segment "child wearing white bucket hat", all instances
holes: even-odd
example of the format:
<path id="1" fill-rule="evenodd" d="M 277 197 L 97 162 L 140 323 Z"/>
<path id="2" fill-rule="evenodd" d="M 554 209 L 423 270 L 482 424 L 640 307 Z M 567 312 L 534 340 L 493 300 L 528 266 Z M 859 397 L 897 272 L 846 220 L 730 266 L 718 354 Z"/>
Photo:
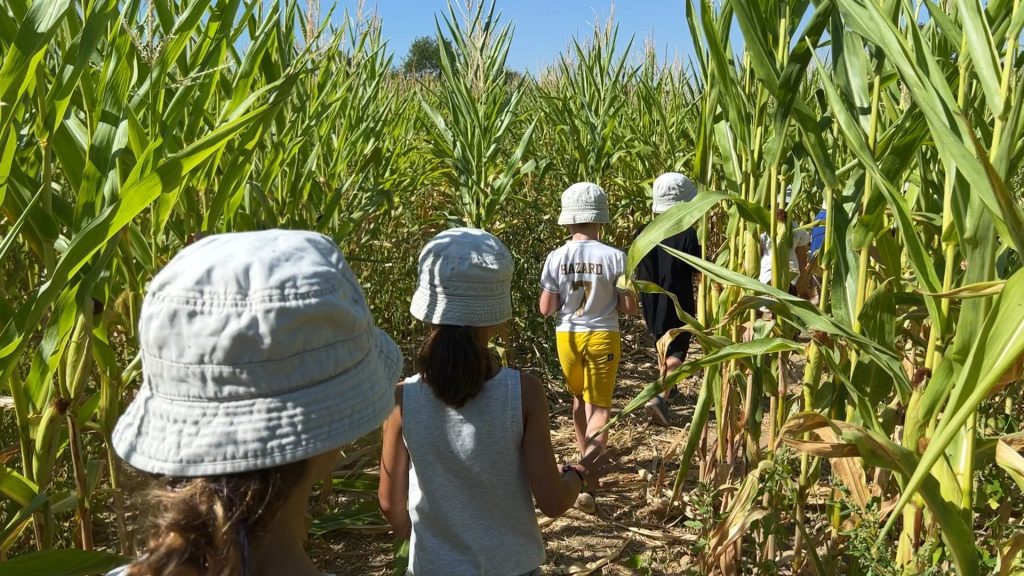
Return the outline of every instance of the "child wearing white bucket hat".
<path id="1" fill-rule="evenodd" d="M 152 279 L 142 306 L 138 330 L 143 368 L 143 385 L 114 428 L 113 447 L 130 466 L 162 477 L 161 486 L 149 496 L 153 512 L 142 558 L 112 574 L 135 576 L 155 574 L 260 575 L 283 574 L 310 576 L 319 574 L 304 551 L 306 506 L 313 484 L 331 471 L 338 448 L 377 428 L 394 407 L 394 385 L 401 371 L 401 356 L 395 343 L 375 326 L 359 284 L 333 240 L 312 232 L 274 230 L 209 236 L 183 249 Z"/>
<path id="2" fill-rule="evenodd" d="M 609 222 L 607 196 L 597 184 L 579 181 L 565 190 L 561 198 L 561 212 L 557 223 L 568 227 L 571 237 L 564 245 L 548 254 L 542 271 L 539 310 L 545 316 L 554 316 L 556 321 L 556 341 L 560 364 L 569 390 L 573 397 L 573 419 L 578 450 L 583 457 L 596 459 L 603 453 L 607 443 L 607 432 L 599 432 L 608 422 L 621 351 L 618 317 L 619 313 L 635 314 L 636 298 L 630 291 L 617 289 L 617 280 L 625 271 L 625 253 L 599 241 L 600 226 Z M 593 493 L 583 493 L 576 505 L 588 514 L 594 511 Z"/>
<path id="3" fill-rule="evenodd" d="M 701 257 L 701 247 L 695 229 L 691 227 L 667 238 L 648 252 L 638 265 L 635 272 L 635 279 L 653 283 L 675 296 L 681 308 L 691 316 L 695 315 L 694 279 L 698 272 L 688 263 L 668 253 L 663 246 L 697 257 Z M 656 217 L 679 204 L 691 201 L 697 194 L 697 188 L 693 181 L 682 173 L 670 172 L 661 175 L 654 180 L 652 195 L 653 213 Z M 642 292 L 640 296 L 644 320 L 656 342 L 671 331 L 685 326 L 685 322 L 676 314 L 675 305 L 669 297 L 663 294 Z M 667 347 L 665 358 L 659 358 L 659 368 L 663 377 L 679 368 L 685 360 L 692 334 L 684 331 L 675 335 Z M 646 409 L 653 423 L 660 426 L 670 426 L 668 401 L 676 390 L 664 390 L 648 402 Z"/>
<path id="4" fill-rule="evenodd" d="M 590 476 L 587 462 L 556 467 L 544 386 L 536 377 L 497 364 L 487 346 L 490 339 L 512 317 L 511 282 L 514 266 L 510 252 L 496 237 L 479 229 L 458 228 L 439 233 L 423 249 L 419 258 L 419 278 L 409 311 L 431 328 L 415 362 L 418 374 L 398 386 L 396 408 L 384 425 L 379 494 L 382 509 L 398 538 L 412 537 L 407 575 L 443 575 L 514 576 L 537 573 L 546 556 L 534 509 L 534 499 L 545 516 L 557 517 L 570 507 Z"/>

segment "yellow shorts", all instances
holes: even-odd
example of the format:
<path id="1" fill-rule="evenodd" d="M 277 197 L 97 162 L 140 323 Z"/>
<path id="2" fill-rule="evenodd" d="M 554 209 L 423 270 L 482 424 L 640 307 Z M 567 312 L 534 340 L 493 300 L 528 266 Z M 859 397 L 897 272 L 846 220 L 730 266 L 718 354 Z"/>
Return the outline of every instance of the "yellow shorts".
<path id="1" fill-rule="evenodd" d="M 569 392 L 574 396 L 582 396 L 586 403 L 610 409 L 621 352 L 621 340 L 619 332 L 601 331 L 592 332 L 556 332 L 557 347 L 559 359 Z"/>

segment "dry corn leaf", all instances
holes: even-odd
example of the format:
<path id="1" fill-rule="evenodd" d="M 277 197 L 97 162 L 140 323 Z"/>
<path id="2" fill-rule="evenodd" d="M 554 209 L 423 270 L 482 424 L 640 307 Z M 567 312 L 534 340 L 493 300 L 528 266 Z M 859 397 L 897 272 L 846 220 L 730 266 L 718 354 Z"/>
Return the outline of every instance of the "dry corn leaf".
<path id="1" fill-rule="evenodd" d="M 993 395 L 1001 391 L 1011 384 L 1021 379 L 1022 375 L 1024 375 L 1024 353 L 1017 360 L 1004 374 L 990 394 Z"/>
<path id="2" fill-rule="evenodd" d="M 865 508 L 870 500 L 870 491 L 867 485 L 865 473 L 860 458 L 854 457 L 859 454 L 855 445 L 841 441 L 837 432 L 828 419 L 817 413 L 800 413 L 790 418 L 780 432 L 779 441 L 812 455 L 830 458 L 834 470 L 849 490 L 852 499 L 861 509 Z M 816 434 L 822 440 L 818 441 L 805 440 L 798 437 L 804 433 Z"/>
<path id="3" fill-rule="evenodd" d="M 1005 470 L 1019 487 L 1024 491 L 1024 457 L 1018 452 L 1004 441 L 1000 440 L 996 446 L 996 463 Z"/>
<path id="4" fill-rule="evenodd" d="M 1000 551 L 999 570 L 999 576 L 1009 576 L 1012 574 L 1019 574 L 1019 572 L 1014 572 L 1015 557 L 1024 549 L 1024 533 L 1017 533 L 1010 538 Z"/>

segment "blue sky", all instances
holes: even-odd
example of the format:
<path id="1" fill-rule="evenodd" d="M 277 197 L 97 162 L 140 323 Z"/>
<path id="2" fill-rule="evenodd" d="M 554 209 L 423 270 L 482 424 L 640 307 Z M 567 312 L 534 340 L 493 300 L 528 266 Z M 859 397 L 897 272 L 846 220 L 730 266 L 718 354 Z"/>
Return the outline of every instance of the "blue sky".
<path id="1" fill-rule="evenodd" d="M 515 28 L 508 64 L 513 69 L 535 72 L 554 62 L 558 54 L 563 53 L 574 35 L 584 36 L 589 34 L 595 22 L 605 22 L 611 12 L 612 2 L 608 0 L 497 0 L 497 7 L 502 16 L 502 22 L 512 22 Z M 645 39 L 653 36 L 660 59 L 673 60 L 677 57 L 685 61 L 692 57 L 693 49 L 685 19 L 685 0 L 620 0 L 614 3 L 614 17 L 620 28 L 620 39 L 624 45 L 631 34 L 636 36 L 635 46 L 642 47 Z M 396 63 L 404 56 L 412 40 L 418 36 L 435 34 L 434 15 L 446 9 L 445 0 L 366 0 L 364 10 L 377 10 L 383 21 L 383 35 L 396 55 Z M 359 4 L 358 0 L 337 0 L 336 18 L 347 8 L 351 13 Z M 326 0 L 323 9 L 325 14 L 329 4 Z"/>

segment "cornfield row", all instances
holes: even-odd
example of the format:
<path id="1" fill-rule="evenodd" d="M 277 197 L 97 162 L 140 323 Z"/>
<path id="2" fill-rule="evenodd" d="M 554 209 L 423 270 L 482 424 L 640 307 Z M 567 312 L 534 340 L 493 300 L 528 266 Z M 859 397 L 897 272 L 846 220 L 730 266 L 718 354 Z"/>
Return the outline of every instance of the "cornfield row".
<path id="1" fill-rule="evenodd" d="M 852 532 L 871 535 L 874 556 L 907 572 L 1010 573 L 1024 541 L 1019 497 L 1024 485 L 1021 378 L 1024 355 L 1024 212 L 1021 207 L 1024 137 L 1020 0 L 842 0 L 688 1 L 678 32 L 688 30 L 698 50 L 690 68 L 661 66 L 650 48 L 636 49 L 610 24 L 577 41 L 539 78 L 509 74 L 505 61 L 514 32 L 489 5 L 439 14 L 440 76 L 404 78 L 374 19 L 339 13 L 317 26 L 295 1 L 229 0 L 5 0 L 0 9 L 0 384 L 3 388 L 0 554 L 58 547 L 94 548 L 93 515 L 116 519 L 121 554 L 132 552 L 119 468 L 108 445 L 113 425 L 141 376 L 133 335 L 146 282 L 174 253 L 201 234 L 275 227 L 313 229 L 335 238 L 358 270 L 379 322 L 410 350 L 418 330 L 406 312 L 416 251 L 436 230 L 455 223 L 485 227 L 505 239 L 516 256 L 514 348 L 551 359 L 550 336 L 533 310 L 539 265 L 561 233 L 554 224 L 558 193 L 572 181 L 599 181 L 613 201 L 610 243 L 629 247 L 629 269 L 662 238 L 695 224 L 706 258 L 680 256 L 702 272 L 697 316 L 687 320 L 703 352 L 669 380 L 701 375 L 701 391 L 679 464 L 674 494 L 695 474 L 720 490 L 721 523 L 707 529 L 701 569 L 733 574 L 775 564 L 788 547 L 791 567 L 826 574 L 879 574 L 873 562 L 843 552 Z M 822 205 L 827 212 L 818 303 L 791 296 L 785 259 L 795 226 L 809 224 Z M 689 173 L 702 187 L 697 199 L 667 212 L 633 242 L 633 231 L 648 219 L 650 181 L 669 169 Z M 822 527 L 809 523 L 809 491 L 823 483 L 835 486 Z M 762 232 L 777 254 L 771 286 L 757 282 Z M 981 484 L 1002 478 L 1008 504 L 990 509 Z M 623 410 L 635 410 L 659 390 L 655 381 Z M 788 370 L 793 353 L 807 360 L 799 383 Z M 692 466 L 702 436 L 713 439 L 705 459 Z M 742 30 L 743 46 L 729 45 L 733 25 Z M 780 204 L 787 186 L 795 193 L 789 210 Z"/>

